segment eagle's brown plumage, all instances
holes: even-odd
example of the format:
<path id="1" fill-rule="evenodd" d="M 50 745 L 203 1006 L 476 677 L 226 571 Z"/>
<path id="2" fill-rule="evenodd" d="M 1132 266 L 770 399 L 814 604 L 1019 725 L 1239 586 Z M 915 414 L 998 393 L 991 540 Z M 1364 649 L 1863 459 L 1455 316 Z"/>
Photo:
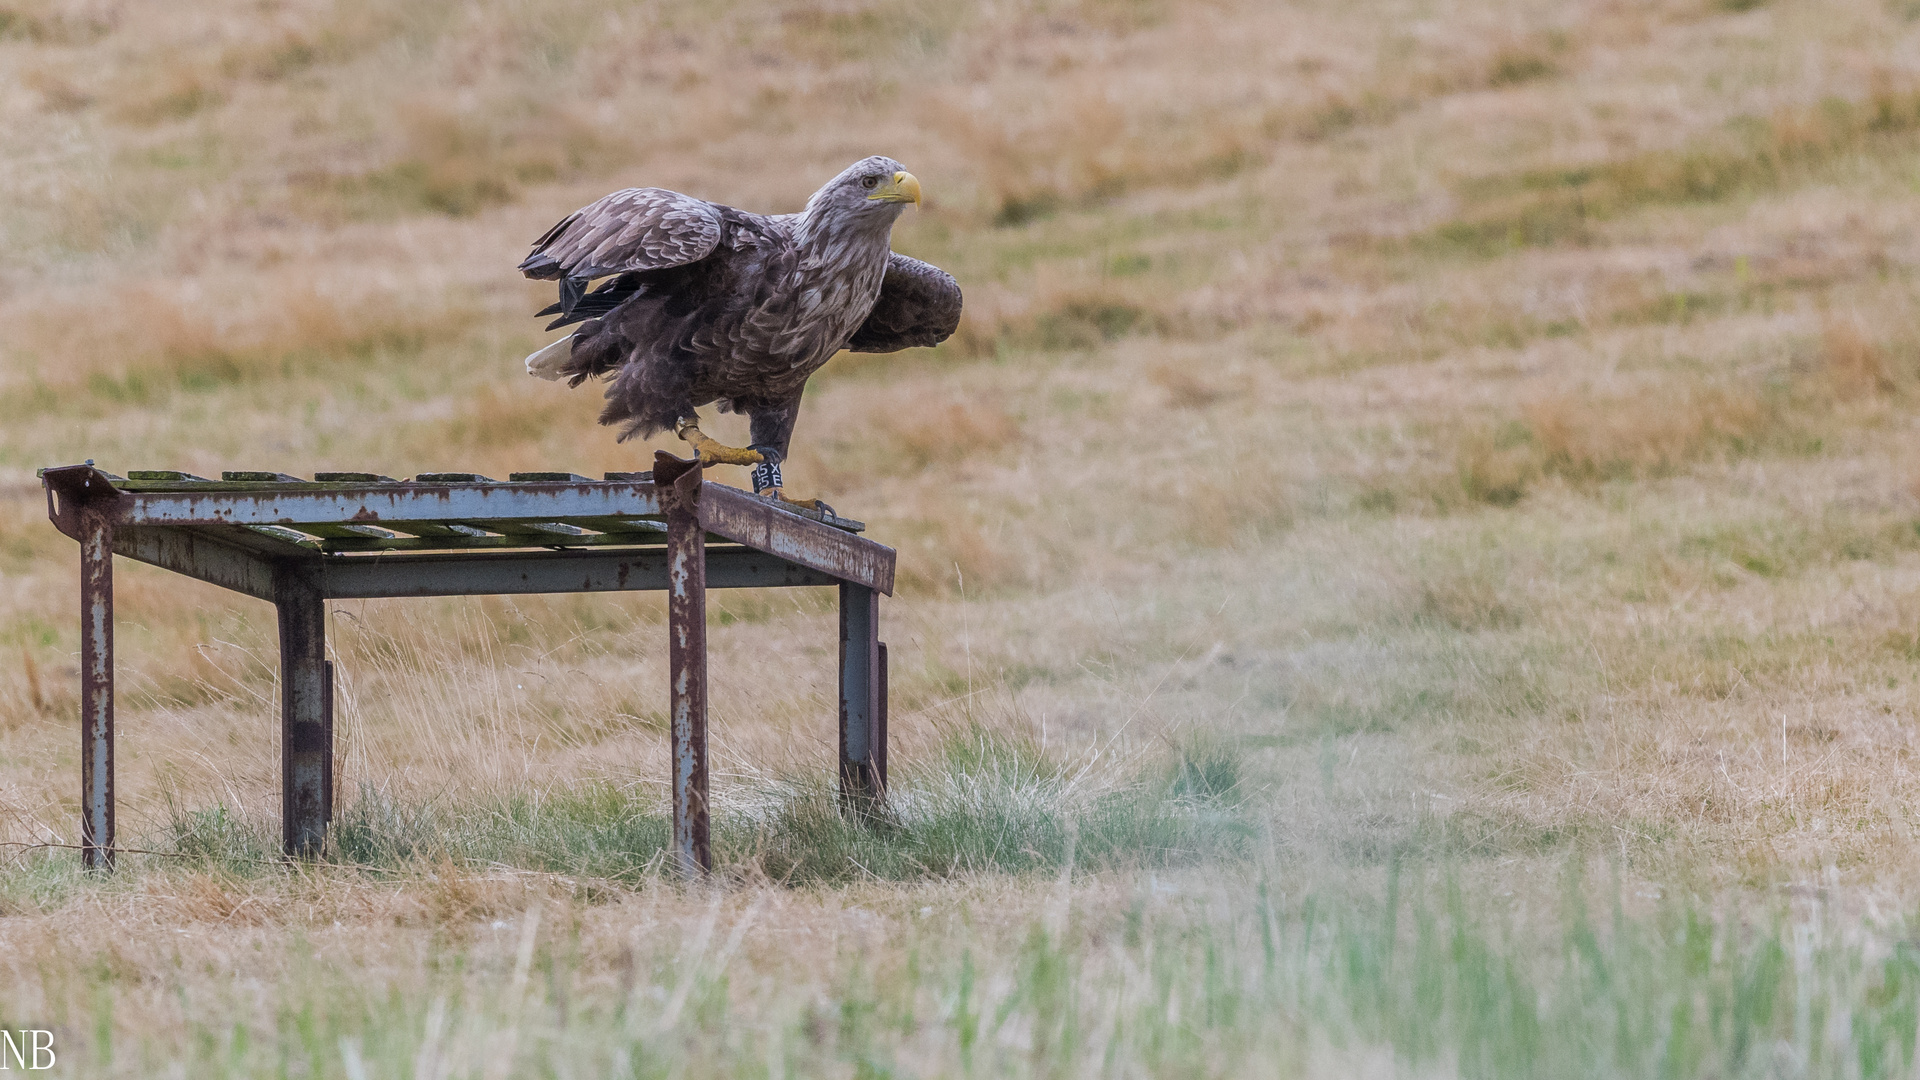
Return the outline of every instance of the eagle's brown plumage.
<path id="1" fill-rule="evenodd" d="M 592 376 L 610 377 L 601 423 L 622 425 L 621 438 L 683 430 L 709 460 L 777 463 L 787 453 L 803 385 L 837 351 L 888 352 L 936 344 L 955 331 L 961 311 L 962 293 L 952 277 L 934 266 L 889 251 L 890 228 L 907 202 L 918 202 L 919 183 L 894 160 L 874 156 L 852 165 L 814 194 L 799 214 L 765 216 L 655 188 L 619 190 L 565 218 L 542 236 L 520 268 L 527 277 L 560 281 L 560 302 L 540 313 L 560 316 L 549 328 L 578 323 L 578 331 L 528 358 L 529 372 L 575 385 Z M 697 432 L 695 409 L 710 402 L 751 417 L 752 453 L 733 460 Z M 585 287 L 595 278 L 609 279 L 591 293 Z"/>

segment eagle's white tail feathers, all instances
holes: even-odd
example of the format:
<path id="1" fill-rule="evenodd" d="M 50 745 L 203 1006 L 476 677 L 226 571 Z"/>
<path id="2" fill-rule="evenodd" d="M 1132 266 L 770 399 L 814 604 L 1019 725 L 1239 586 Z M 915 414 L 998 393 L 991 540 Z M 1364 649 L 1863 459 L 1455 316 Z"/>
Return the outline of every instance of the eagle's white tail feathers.
<path id="1" fill-rule="evenodd" d="M 530 375 L 549 381 L 557 381 L 567 377 L 563 369 L 570 357 L 574 335 L 570 334 L 529 355 L 525 360 L 526 370 Z"/>

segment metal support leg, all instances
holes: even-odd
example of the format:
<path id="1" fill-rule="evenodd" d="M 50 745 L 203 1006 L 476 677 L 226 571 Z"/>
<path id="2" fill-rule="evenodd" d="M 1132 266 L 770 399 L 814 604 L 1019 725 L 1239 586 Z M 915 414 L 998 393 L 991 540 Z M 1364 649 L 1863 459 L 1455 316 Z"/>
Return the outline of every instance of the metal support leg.
<path id="1" fill-rule="evenodd" d="M 882 764 L 884 754 L 880 712 L 880 689 L 882 665 L 877 637 L 878 617 L 878 592 L 865 586 L 844 582 L 840 586 L 840 690 L 839 775 L 842 806 L 858 810 L 867 809 L 885 796 Z"/>
<path id="2" fill-rule="evenodd" d="M 105 516 L 83 508 L 79 513 L 81 554 L 81 655 L 82 807 L 81 838 L 84 865 L 90 869 L 111 870 L 114 859 L 115 830 L 114 757 L 114 628 L 112 576 L 113 528 Z"/>
<path id="3" fill-rule="evenodd" d="M 878 642 L 877 647 L 878 669 L 878 690 L 876 736 L 876 755 L 881 791 L 883 796 L 888 787 L 888 753 L 889 669 L 888 648 L 885 642 Z"/>
<path id="4" fill-rule="evenodd" d="M 700 519 L 699 498 L 702 475 L 701 466 L 658 451 L 653 478 L 661 491 L 667 526 L 669 652 L 670 672 L 670 724 L 673 759 L 672 800 L 674 854 L 678 870 L 689 878 L 702 875 L 712 868 L 708 799 L 705 530 Z"/>
<path id="5" fill-rule="evenodd" d="M 331 816 L 333 763 L 332 670 L 326 656 L 325 600 L 309 578 L 288 570 L 277 577 L 275 590 L 280 642 L 282 707 L 283 846 L 289 856 L 317 857 L 321 853 Z"/>

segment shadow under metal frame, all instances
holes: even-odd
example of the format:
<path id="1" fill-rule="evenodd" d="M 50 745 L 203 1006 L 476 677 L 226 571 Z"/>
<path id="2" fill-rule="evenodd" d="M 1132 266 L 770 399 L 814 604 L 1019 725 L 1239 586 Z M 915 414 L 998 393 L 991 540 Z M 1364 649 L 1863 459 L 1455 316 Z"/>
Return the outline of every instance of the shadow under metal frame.
<path id="1" fill-rule="evenodd" d="M 659 451 L 653 473 L 611 474 L 602 482 L 568 474 L 516 474 L 504 484 L 470 474 L 425 474 L 408 483 L 369 474 L 321 473 L 314 482 L 275 473 L 227 473 L 221 482 L 165 471 L 113 476 L 87 464 L 41 470 L 52 524 L 81 546 L 82 856 L 88 868 L 111 869 L 114 855 L 114 695 L 112 555 L 149 563 L 276 604 L 280 647 L 283 848 L 289 855 L 316 857 L 324 844 L 333 804 L 333 679 L 325 641 L 325 604 L 332 599 L 651 590 L 667 590 L 674 857 L 683 874 L 711 869 L 707 757 L 706 588 L 838 586 L 840 617 L 839 784 L 843 805 L 860 812 L 886 797 L 886 646 L 878 640 L 878 596 L 892 593 L 896 552 L 857 535 L 860 523 L 790 508 L 705 480 L 698 464 Z"/>

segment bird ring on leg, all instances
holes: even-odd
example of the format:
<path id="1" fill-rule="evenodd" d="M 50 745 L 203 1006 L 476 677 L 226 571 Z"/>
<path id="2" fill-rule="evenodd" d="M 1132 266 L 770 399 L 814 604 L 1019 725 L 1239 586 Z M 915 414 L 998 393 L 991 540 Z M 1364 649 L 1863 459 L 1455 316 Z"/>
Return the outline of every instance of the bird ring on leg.
<path id="1" fill-rule="evenodd" d="M 765 494 L 770 490 L 783 488 L 782 474 L 778 458 L 762 449 L 763 461 L 753 468 L 751 475 L 754 493 L 758 495 Z"/>

